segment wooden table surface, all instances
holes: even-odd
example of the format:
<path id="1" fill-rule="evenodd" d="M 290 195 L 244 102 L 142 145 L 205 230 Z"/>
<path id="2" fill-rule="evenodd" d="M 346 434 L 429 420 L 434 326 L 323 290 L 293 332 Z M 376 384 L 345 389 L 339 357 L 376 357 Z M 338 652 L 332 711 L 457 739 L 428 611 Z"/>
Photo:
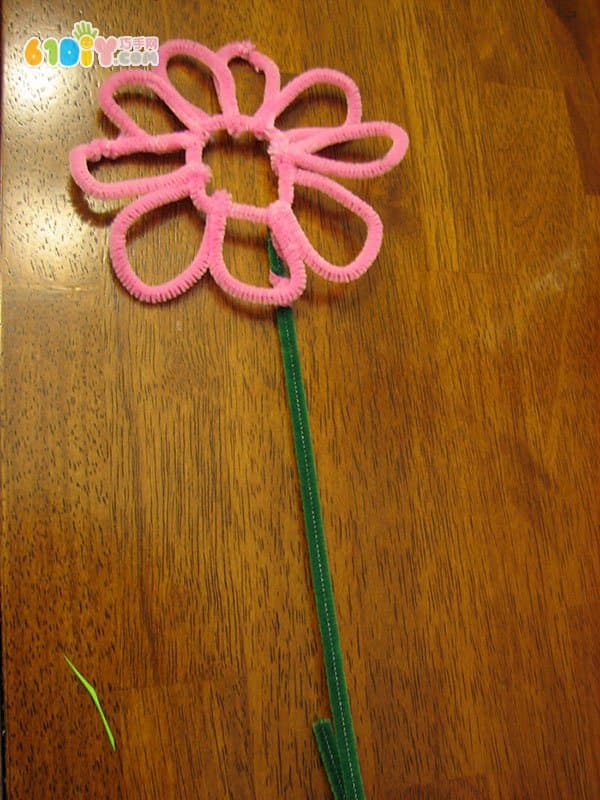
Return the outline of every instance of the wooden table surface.
<path id="1" fill-rule="evenodd" d="M 385 176 L 351 185 L 384 219 L 385 239 L 376 264 L 359 282 L 337 287 L 310 273 L 307 291 L 295 306 L 345 660 L 367 797 L 374 799 L 595 800 L 600 797 L 600 611 L 599 514 L 600 12 L 594 0 L 426 0 L 209 2 L 140 0 L 139 4 L 7 1 L 3 10 L 3 178 L 2 647 L 6 799 L 306 800 L 330 797 L 310 727 L 328 704 L 273 311 L 253 310 L 228 299 L 208 276 L 180 300 L 157 308 L 138 303 L 122 290 L 112 273 L 107 247 L 112 207 L 87 201 L 69 177 L 68 154 L 73 145 L 115 132 L 97 109 L 96 90 L 114 68 L 26 67 L 22 49 L 29 37 L 65 37 L 82 16 L 106 34 L 187 37 L 217 49 L 230 40 L 250 39 L 279 64 L 284 81 L 311 67 L 328 66 L 351 74 L 362 89 L 364 119 L 391 119 L 407 129 L 412 143 L 404 163 Z M 176 274 L 188 263 L 202 236 L 202 219 L 183 200 L 139 223 L 129 241 L 132 262 L 148 280 Z M 216 183 L 243 199 L 265 204 L 276 196 L 264 147 L 219 141 L 209 150 Z M 349 258 L 362 246 L 363 223 L 309 190 L 299 192 L 294 208 L 309 237 L 326 257 Z M 266 281 L 264 229 L 237 222 L 228 227 L 226 257 L 236 275 Z M 307 94 L 281 118 L 285 127 L 341 120 L 339 95 L 320 89 Z M 182 93 L 215 111 L 205 74 L 179 61 L 170 74 Z M 159 104 L 128 94 L 121 104 L 151 130 L 168 130 L 172 120 Z M 65 653 L 94 685 L 118 743 L 113 753 L 90 697 L 65 664 Z M 149 158 L 98 169 L 102 177 L 158 173 L 176 162 Z M 261 75 L 235 64 L 242 107 L 253 111 L 262 93 Z"/>

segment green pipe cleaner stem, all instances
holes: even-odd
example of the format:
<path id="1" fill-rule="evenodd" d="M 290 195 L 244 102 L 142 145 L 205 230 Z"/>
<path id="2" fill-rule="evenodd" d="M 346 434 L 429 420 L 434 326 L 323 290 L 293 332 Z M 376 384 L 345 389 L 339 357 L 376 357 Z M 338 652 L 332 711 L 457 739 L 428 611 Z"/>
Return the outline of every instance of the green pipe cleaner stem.
<path id="1" fill-rule="evenodd" d="M 326 677 L 333 723 L 326 719 L 317 721 L 313 727 L 318 747 L 333 795 L 338 800 L 361 800 L 365 798 L 344 667 L 323 523 L 316 468 L 311 439 L 305 391 L 292 307 L 277 307 L 276 313 L 294 440 L 296 460 L 299 477 L 313 588 L 322 643 Z M 286 276 L 287 270 L 269 238 L 268 247 L 270 269 L 275 275 Z"/>

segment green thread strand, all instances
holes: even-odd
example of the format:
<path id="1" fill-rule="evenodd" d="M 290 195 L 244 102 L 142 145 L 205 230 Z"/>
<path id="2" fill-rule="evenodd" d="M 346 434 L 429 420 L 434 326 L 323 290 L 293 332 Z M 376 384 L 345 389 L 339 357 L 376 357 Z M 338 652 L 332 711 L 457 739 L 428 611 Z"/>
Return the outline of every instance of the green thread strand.
<path id="1" fill-rule="evenodd" d="M 79 671 L 69 659 L 66 655 L 64 655 L 65 661 L 74 674 L 90 695 L 99 714 L 113 750 L 116 751 L 116 744 L 115 739 L 107 719 L 101 705 L 95 689 Z"/>
<path id="2" fill-rule="evenodd" d="M 343 661 L 323 524 L 316 469 L 312 446 L 305 392 L 292 309 L 288 307 L 277 307 L 276 315 L 290 409 L 297 465 L 299 477 L 312 580 L 323 649 L 326 677 L 333 721 L 330 744 L 336 744 L 332 749 L 332 769 L 341 775 L 342 794 L 338 800 L 361 800 L 365 798 L 357 750 Z M 286 275 L 286 269 L 269 238 L 268 247 L 270 268 L 273 273 L 281 276 Z M 321 727 L 317 736 L 317 744 L 327 744 L 329 734 Z"/>

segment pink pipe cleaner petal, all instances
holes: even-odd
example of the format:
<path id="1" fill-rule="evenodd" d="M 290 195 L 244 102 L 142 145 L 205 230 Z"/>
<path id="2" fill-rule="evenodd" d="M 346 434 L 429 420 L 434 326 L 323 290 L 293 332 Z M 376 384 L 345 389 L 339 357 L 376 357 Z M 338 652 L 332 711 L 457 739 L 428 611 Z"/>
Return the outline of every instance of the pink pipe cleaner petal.
<path id="1" fill-rule="evenodd" d="M 276 305 L 289 305 L 303 293 L 306 283 L 306 273 L 297 247 L 294 254 L 290 248 L 288 252 L 292 256 L 288 262 L 289 276 L 275 279 L 271 274 L 272 287 L 257 286 L 240 280 L 231 274 L 224 261 L 222 248 L 227 218 L 236 218 L 234 206 L 226 192 L 220 192 L 218 198 L 216 193 L 210 198 L 213 204 L 215 217 L 219 219 L 219 225 L 212 230 L 219 236 L 213 236 L 209 247 L 210 257 L 210 271 L 216 283 L 227 293 L 241 300 L 257 304 Z M 280 233 L 289 227 L 289 220 L 280 220 L 281 209 L 276 203 L 269 207 L 269 226 L 273 232 L 275 241 L 280 242 Z M 248 219 L 244 215 L 241 219 Z"/>
<path id="2" fill-rule="evenodd" d="M 74 180 L 83 191 L 95 197 L 106 199 L 129 197 L 154 191 L 162 187 L 175 184 L 191 172 L 198 176 L 204 174 L 208 178 L 208 167 L 202 171 L 200 167 L 194 169 L 188 164 L 167 174 L 148 177 L 107 182 L 100 181 L 91 174 L 88 166 L 90 162 L 97 162 L 104 158 L 113 160 L 126 156 L 148 153 L 153 154 L 165 154 L 185 150 L 194 143 L 188 131 L 151 137 L 145 134 L 134 136 L 122 136 L 116 139 L 97 139 L 87 144 L 77 146 L 70 151 L 70 169 Z"/>
<path id="3" fill-rule="evenodd" d="M 402 128 L 390 122 L 363 122 L 320 131 L 307 137 L 301 142 L 300 149 L 296 145 L 294 160 L 296 165 L 306 170 L 343 177 L 354 178 L 372 177 L 387 172 L 402 160 L 408 147 L 408 136 Z M 347 162 L 313 154 L 317 151 L 329 146 L 369 138 L 372 137 L 386 137 L 393 141 L 385 156 L 366 162 Z"/>
<path id="4" fill-rule="evenodd" d="M 344 74 L 335 70 L 323 68 L 309 70 L 294 78 L 283 88 L 279 94 L 265 110 L 265 114 L 270 124 L 274 124 L 276 119 L 286 108 L 292 104 L 303 91 L 319 84 L 331 85 L 342 90 L 346 98 L 347 104 L 347 116 L 344 124 L 354 124 L 360 122 L 362 111 L 362 107 L 359 89 L 351 78 Z M 292 134 L 292 140 L 296 141 L 300 134 Z M 313 131 L 312 127 L 304 130 Z"/>
<path id="5" fill-rule="evenodd" d="M 111 121 L 118 126 L 122 133 L 130 135 L 152 135 L 140 128 L 125 110 L 118 103 L 115 98 L 115 93 L 124 88 L 142 87 L 146 89 L 151 89 L 154 93 L 188 129 L 192 130 L 198 127 L 207 114 L 183 98 L 167 79 L 155 71 L 126 70 L 112 75 L 100 88 L 98 97 L 100 106 Z"/>
<path id="6" fill-rule="evenodd" d="M 279 94 L 281 85 L 281 81 L 279 69 L 275 63 L 265 55 L 259 52 L 251 42 L 234 42 L 225 46 L 218 51 L 218 55 L 223 58 L 228 65 L 234 58 L 240 58 L 248 62 L 255 70 L 263 73 L 265 78 L 265 85 L 263 101 L 253 116 L 255 124 L 267 123 L 269 110 Z"/>
<path id="7" fill-rule="evenodd" d="M 326 279 L 336 282 L 347 282 L 360 276 L 369 268 L 377 256 L 382 243 L 383 227 L 380 217 L 373 208 L 344 187 L 324 176 L 298 170 L 295 176 L 295 184 L 321 191 L 361 218 L 367 226 L 367 234 L 363 247 L 357 256 L 348 265 L 336 266 L 321 256 L 312 245 L 296 220 L 296 235 L 301 243 L 303 258 L 313 270 Z"/>
<path id="8" fill-rule="evenodd" d="M 222 110 L 225 115 L 234 115 L 238 112 L 234 80 L 226 62 L 219 54 L 192 40 L 180 39 L 175 39 L 167 42 L 159 48 L 160 62 L 154 70 L 168 82 L 173 92 L 179 94 L 171 83 L 167 73 L 168 63 L 173 57 L 182 56 L 194 59 L 209 69 Z"/>
<path id="9" fill-rule="evenodd" d="M 175 298 L 190 289 L 202 276 L 207 271 L 211 242 L 214 237 L 213 230 L 216 221 L 207 216 L 205 229 L 202 241 L 196 255 L 190 265 L 176 277 L 160 284 L 147 284 L 136 274 L 127 256 L 126 241 L 128 231 L 143 215 L 153 210 L 190 196 L 191 189 L 188 183 L 183 182 L 177 185 L 163 188 L 147 194 L 128 205 L 118 214 L 112 224 L 109 245 L 114 271 L 125 288 L 137 299 L 151 303 L 157 303 Z"/>

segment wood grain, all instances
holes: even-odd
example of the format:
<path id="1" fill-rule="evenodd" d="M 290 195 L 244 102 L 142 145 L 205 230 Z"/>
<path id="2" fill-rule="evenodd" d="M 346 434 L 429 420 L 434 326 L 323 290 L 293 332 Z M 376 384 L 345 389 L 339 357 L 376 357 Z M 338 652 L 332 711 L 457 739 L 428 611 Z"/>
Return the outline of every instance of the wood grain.
<path id="1" fill-rule="evenodd" d="M 368 798 L 471 800 L 600 798 L 600 563 L 598 550 L 600 221 L 598 10 L 593 0 L 470 2 L 252 2 L 103 4 L 92 0 L 84 13 L 103 33 L 193 37 L 214 48 L 234 39 L 251 39 L 279 64 L 284 79 L 321 64 L 349 72 L 361 86 L 365 119 L 393 119 L 410 131 L 410 154 L 394 173 L 353 187 L 381 213 L 387 231 L 377 264 L 356 284 L 332 287 L 313 275 L 296 311 L 348 681 Z M 95 93 L 110 69 L 25 69 L 21 53 L 28 36 L 66 36 L 82 13 L 76 2 L 6 1 L 3 8 L 2 216 L 2 652 L 7 800 L 73 799 L 295 800 L 329 797 L 310 726 L 328 708 L 275 323 L 271 312 L 240 307 L 227 299 L 209 279 L 172 305 L 150 308 L 134 302 L 114 281 L 106 249 L 112 208 L 86 202 L 69 178 L 68 150 L 94 136 L 115 134 L 96 108 Z M 131 260 L 150 279 L 173 274 L 189 261 L 202 236 L 203 220 L 183 201 L 137 225 L 130 242 Z M 244 199 L 269 202 L 274 185 L 263 146 L 250 140 L 243 151 L 224 136 L 209 152 L 216 181 Z M 360 248 L 363 226 L 315 192 L 299 192 L 295 209 L 309 236 L 325 255 L 342 259 Z M 225 255 L 236 274 L 258 281 L 268 279 L 262 229 L 232 223 Z M 321 88 L 305 95 L 280 121 L 286 127 L 341 119 L 341 99 Z M 171 75 L 183 93 L 213 112 L 217 103 L 204 74 L 181 61 Z M 177 123 L 160 104 L 129 95 L 122 104 L 150 130 L 169 130 Z M 94 685 L 118 741 L 113 754 L 90 699 L 64 664 L 65 653 Z M 235 64 L 240 100 L 250 113 L 261 99 L 261 76 Z M 152 159 L 131 159 L 104 174 L 136 175 L 175 166 Z"/>

